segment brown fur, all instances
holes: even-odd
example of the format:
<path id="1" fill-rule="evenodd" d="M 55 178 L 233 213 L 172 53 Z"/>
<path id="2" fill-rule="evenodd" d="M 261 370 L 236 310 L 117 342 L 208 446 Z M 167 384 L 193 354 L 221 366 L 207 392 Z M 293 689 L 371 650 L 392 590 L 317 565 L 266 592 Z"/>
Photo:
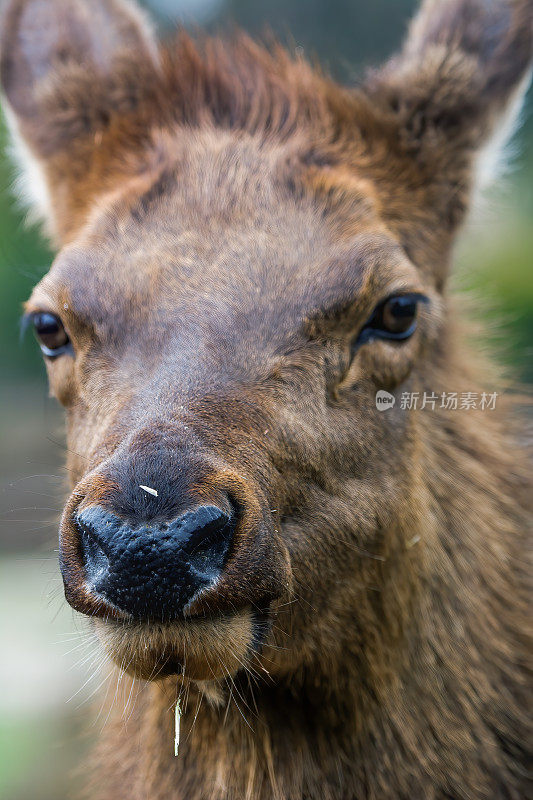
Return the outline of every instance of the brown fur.
<path id="1" fill-rule="evenodd" d="M 27 306 L 60 314 L 77 353 L 47 362 L 52 391 L 67 408 L 72 490 L 61 524 L 61 557 L 68 600 L 91 616 L 106 651 L 133 681 L 134 711 L 127 724 L 114 702 L 95 763 L 91 798 L 170 800 L 357 800 L 526 798 L 528 607 L 524 572 L 530 490 L 528 465 L 512 423 L 512 404 L 500 397 L 496 411 L 402 410 L 401 392 L 496 391 L 496 377 L 469 348 L 470 333 L 446 288 L 451 249 L 474 190 L 478 154 L 494 133 L 531 62 L 531 0 L 448 0 L 424 3 L 401 54 L 355 89 L 344 89 L 277 47 L 269 52 L 240 35 L 232 44 L 211 38 L 195 43 L 185 35 L 158 49 L 145 22 L 120 0 L 11 0 L 5 12 L 2 37 L 2 84 L 20 134 L 42 170 L 51 197 L 46 222 L 61 251 Z M 229 562 L 219 584 L 196 602 L 191 619 L 162 625 L 133 623 L 99 604 L 86 588 L 73 511 L 96 501 L 122 513 L 166 519 L 197 501 L 218 502 L 230 490 L 242 514 Z M 406 289 L 428 295 L 416 334 L 404 344 L 373 341 L 350 356 L 350 343 L 379 301 Z M 183 708 L 181 755 L 172 757 L 173 705 L 179 691 Z M 395 393 L 397 405 L 385 414 L 375 410 L 375 391 L 381 387 Z M 157 501 L 135 492 L 140 483 L 159 486 Z"/>

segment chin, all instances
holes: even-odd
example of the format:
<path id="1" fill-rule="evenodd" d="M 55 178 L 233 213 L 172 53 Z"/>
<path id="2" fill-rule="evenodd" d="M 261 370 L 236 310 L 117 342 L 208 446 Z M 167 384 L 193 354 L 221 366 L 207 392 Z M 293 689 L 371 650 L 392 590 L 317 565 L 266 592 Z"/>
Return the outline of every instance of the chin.
<path id="1" fill-rule="evenodd" d="M 249 662 L 257 647 L 257 625 L 251 610 L 244 610 L 230 614 L 210 617 L 199 617 L 165 623 L 103 619 L 94 619 L 96 631 L 108 656 L 123 670 L 135 678 L 153 681 L 175 674 L 194 681 L 207 681 L 220 679 L 234 674 Z"/>

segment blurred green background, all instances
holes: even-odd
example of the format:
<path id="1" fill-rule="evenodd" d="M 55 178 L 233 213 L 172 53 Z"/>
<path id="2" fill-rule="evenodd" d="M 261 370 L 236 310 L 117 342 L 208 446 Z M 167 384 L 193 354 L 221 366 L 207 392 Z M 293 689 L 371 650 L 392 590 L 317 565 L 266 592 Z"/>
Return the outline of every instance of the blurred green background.
<path id="1" fill-rule="evenodd" d="M 3 652 L 0 666 L 0 795 L 6 800 L 62 800 L 76 782 L 70 770 L 84 758 L 90 740 L 98 733 L 103 721 L 93 722 L 100 703 L 90 697 L 104 678 L 95 670 L 95 644 L 84 635 L 83 623 L 64 605 L 57 563 L 56 527 L 64 488 L 62 415 L 48 397 L 42 359 L 31 336 L 21 343 L 19 335 L 20 307 L 35 282 L 46 272 L 53 256 L 37 230 L 24 225 L 24 216 L 11 195 L 13 176 L 6 150 L 5 128 L 0 122 L 0 296 L 3 335 L 0 339 L 1 446 L 0 461 L 0 585 L 2 589 L 1 621 Z M 482 299 L 493 335 L 508 363 L 523 381 L 533 379 L 532 343 L 533 325 L 533 105 L 531 91 L 526 104 L 523 126 L 514 143 L 515 153 L 508 176 L 492 191 L 482 212 L 471 220 L 458 248 L 454 281 L 459 289 L 473 292 Z M 246 0 L 155 0 L 145 3 L 156 16 L 162 30 L 178 20 L 189 26 L 204 25 L 211 29 L 229 29 L 236 22 L 256 35 L 270 29 L 292 47 L 302 47 L 311 58 L 317 54 L 334 75 L 349 82 L 366 66 L 378 63 L 399 45 L 416 2 L 408 0 L 272 0 L 268 4 Z"/>

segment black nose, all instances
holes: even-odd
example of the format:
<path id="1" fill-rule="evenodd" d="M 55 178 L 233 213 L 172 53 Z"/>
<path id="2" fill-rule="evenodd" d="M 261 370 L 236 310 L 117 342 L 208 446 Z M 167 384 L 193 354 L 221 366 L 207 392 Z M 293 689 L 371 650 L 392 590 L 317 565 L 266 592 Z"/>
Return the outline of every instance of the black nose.
<path id="1" fill-rule="evenodd" d="M 230 546 L 235 526 L 233 517 L 214 506 L 202 506 L 186 513 L 168 524 L 133 527 L 102 507 L 93 506 L 80 511 L 75 520 L 80 535 L 86 580 L 91 593 L 122 611 L 140 619 L 167 620 L 178 617 L 190 601 L 202 590 L 214 583 L 222 571 Z"/>

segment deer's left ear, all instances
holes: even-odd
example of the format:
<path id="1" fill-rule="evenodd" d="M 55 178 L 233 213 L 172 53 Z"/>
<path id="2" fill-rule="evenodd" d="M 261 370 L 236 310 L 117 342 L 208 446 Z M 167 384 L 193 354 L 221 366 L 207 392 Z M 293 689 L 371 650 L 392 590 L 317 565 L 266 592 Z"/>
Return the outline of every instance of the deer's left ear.
<path id="1" fill-rule="evenodd" d="M 533 33 L 533 0 L 425 0 L 411 26 L 403 51 L 379 71 L 369 76 L 365 90 L 371 101 L 373 123 L 382 143 L 385 136 L 389 173 L 402 176 L 409 185 L 404 197 L 406 207 L 417 198 L 427 212 L 433 211 L 434 223 L 452 232 L 463 217 L 475 189 L 482 188 L 493 178 L 506 143 L 514 131 L 531 73 Z"/>
<path id="2" fill-rule="evenodd" d="M 48 223 L 54 233 L 54 199 L 67 191 L 60 180 L 65 169 L 58 169 L 52 178 L 48 167 L 58 153 L 70 158 L 71 169 L 90 170 L 91 152 L 87 146 L 82 154 L 71 155 L 80 141 L 89 142 L 116 117 L 126 114 L 142 102 L 147 67 L 153 71 L 158 58 L 156 42 L 148 22 L 135 4 L 129 0 L 6 0 L 0 26 L 0 79 L 5 98 L 6 117 L 12 129 L 16 155 L 21 163 L 23 197 Z"/>

